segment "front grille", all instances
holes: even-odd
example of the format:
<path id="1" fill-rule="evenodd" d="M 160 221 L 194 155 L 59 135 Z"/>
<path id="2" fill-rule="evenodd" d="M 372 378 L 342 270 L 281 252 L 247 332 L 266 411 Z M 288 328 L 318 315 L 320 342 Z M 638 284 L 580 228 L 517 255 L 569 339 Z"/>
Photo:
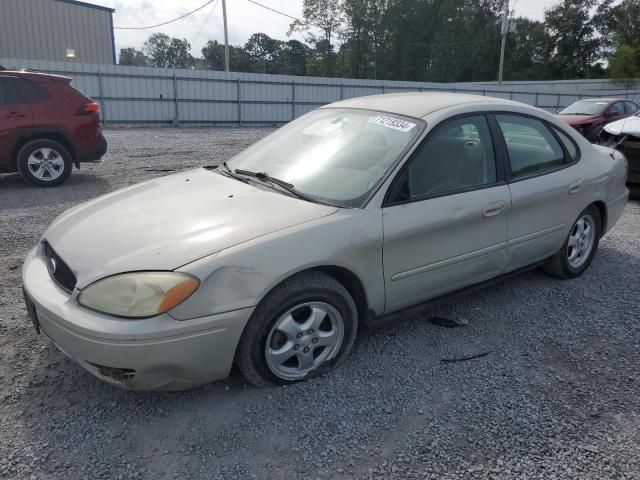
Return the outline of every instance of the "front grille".
<path id="1" fill-rule="evenodd" d="M 68 266 L 56 253 L 46 241 L 44 244 L 44 249 L 48 271 L 55 282 L 63 289 L 69 293 L 72 292 L 75 287 L 77 280 L 75 275 Z"/>

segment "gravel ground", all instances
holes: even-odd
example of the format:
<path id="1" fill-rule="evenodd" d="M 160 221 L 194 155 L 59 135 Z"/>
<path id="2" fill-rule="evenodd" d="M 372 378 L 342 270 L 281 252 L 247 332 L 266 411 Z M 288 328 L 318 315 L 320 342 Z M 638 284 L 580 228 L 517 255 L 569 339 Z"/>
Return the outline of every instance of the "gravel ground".
<path id="1" fill-rule="evenodd" d="M 444 479 L 640 479 L 640 335 L 638 292 L 640 281 L 640 202 L 631 201 L 618 225 L 603 241 L 590 269 L 579 280 L 559 281 L 536 271 L 511 279 L 438 308 L 435 315 L 468 321 L 470 326 L 450 329 L 431 324 L 423 318 L 410 318 L 359 338 L 352 356 L 339 371 L 303 384 L 260 390 L 246 386 L 238 374 L 194 391 L 174 394 L 125 392 L 102 383 L 71 362 L 42 336 L 36 336 L 27 320 L 19 289 L 22 259 L 56 215 L 85 199 L 157 175 L 221 161 L 269 132 L 265 129 L 165 130 L 108 130 L 109 152 L 101 165 L 85 166 L 62 187 L 48 190 L 28 187 L 16 174 L 0 178 L 0 478 L 94 479 L 98 478 L 325 479 L 423 478 Z M 465 362 L 447 363 L 441 360 L 488 352 L 488 356 Z"/>

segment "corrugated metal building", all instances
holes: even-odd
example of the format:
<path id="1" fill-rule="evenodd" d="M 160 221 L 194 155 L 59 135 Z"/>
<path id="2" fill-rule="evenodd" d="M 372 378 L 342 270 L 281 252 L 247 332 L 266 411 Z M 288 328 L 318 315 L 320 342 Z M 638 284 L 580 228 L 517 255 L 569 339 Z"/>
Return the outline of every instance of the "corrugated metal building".
<path id="1" fill-rule="evenodd" d="M 99 64 L 116 64 L 116 59 L 113 26 L 113 9 L 74 0 L 0 0 L 0 57 L 33 60 L 63 61 Z"/>

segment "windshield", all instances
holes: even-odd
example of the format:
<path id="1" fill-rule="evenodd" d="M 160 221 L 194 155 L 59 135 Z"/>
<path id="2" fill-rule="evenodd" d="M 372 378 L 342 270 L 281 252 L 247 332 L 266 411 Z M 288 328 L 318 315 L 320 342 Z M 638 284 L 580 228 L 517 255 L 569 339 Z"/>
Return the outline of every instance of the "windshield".
<path id="1" fill-rule="evenodd" d="M 392 115 L 362 110 L 336 109 L 320 109 L 305 115 L 281 128 L 233 158 L 228 164 L 232 170 L 245 170 L 265 173 L 269 176 L 292 184 L 296 191 L 314 199 L 337 206 L 352 207 L 360 206 L 362 202 L 403 152 L 414 142 L 423 126 L 423 122 L 415 119 L 407 119 Z"/>
<path id="2" fill-rule="evenodd" d="M 559 112 L 560 115 L 598 115 L 603 113 L 609 104 L 608 102 L 604 101 L 594 101 L 582 100 L 574 103 Z"/>

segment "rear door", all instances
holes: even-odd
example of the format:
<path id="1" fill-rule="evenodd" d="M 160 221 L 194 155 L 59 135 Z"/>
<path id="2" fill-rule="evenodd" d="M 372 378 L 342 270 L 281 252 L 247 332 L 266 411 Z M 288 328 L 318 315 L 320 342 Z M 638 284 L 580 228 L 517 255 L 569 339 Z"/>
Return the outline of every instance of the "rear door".
<path id="1" fill-rule="evenodd" d="M 508 270 L 514 270 L 548 258 L 561 248 L 568 231 L 580 212 L 582 192 L 583 174 L 577 162 L 579 153 L 576 146 L 567 135 L 536 118 L 517 114 L 495 114 L 495 120 L 504 139 L 509 161 L 510 187 L 512 203 L 508 221 Z"/>
<path id="2" fill-rule="evenodd" d="M 17 140 L 21 135 L 30 134 L 32 126 L 32 111 L 30 105 L 22 98 L 18 86 L 19 78 L 8 76 L 0 76 L 0 171 L 14 171 L 12 156 L 15 144 Z"/>
<path id="3" fill-rule="evenodd" d="M 384 241 L 383 254 L 387 312 L 391 312 L 493 277 L 503 272 L 506 265 L 507 216 L 511 201 L 508 187 L 502 177 L 503 168 L 499 168 L 488 122 L 484 114 L 474 114 L 446 121 L 432 132 L 409 160 L 392 185 L 383 210 Z"/>

